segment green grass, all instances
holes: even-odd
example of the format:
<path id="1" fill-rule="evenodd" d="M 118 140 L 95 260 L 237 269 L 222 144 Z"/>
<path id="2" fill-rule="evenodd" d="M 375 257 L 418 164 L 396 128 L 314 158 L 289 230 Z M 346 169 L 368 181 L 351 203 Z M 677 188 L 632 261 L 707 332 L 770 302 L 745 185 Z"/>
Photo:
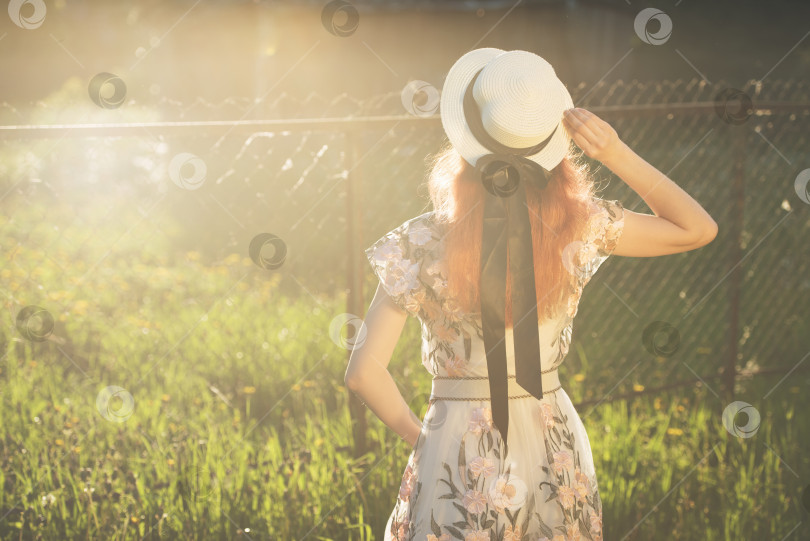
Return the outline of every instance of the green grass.
<path id="1" fill-rule="evenodd" d="M 267 274 L 237 254 L 218 265 L 204 266 L 191 254 L 170 266 L 158 256 L 110 258 L 79 283 L 89 266 L 79 262 L 58 266 L 69 257 L 57 251 L 46 259 L 33 241 L 16 246 L 7 236 L 2 245 L 8 261 L 1 270 L 7 325 L 0 337 L 7 353 L 0 366 L 0 516 L 0 539 L 379 539 L 398 492 L 400 479 L 410 448 L 369 412 L 369 453 L 353 459 L 351 425 L 343 379 L 348 353 L 329 338 L 329 322 L 345 310 L 345 299 L 293 298 L 283 292 L 279 274 Z M 730 436 L 720 421 L 724 403 L 703 387 L 629 401 L 604 402 L 583 418 L 593 448 L 604 512 L 605 539 L 662 539 L 802 539 L 810 525 L 801 503 L 802 490 L 808 485 L 810 426 L 802 416 L 808 409 L 807 376 L 795 373 L 766 400 L 760 399 L 782 376 L 771 376 L 739 383 L 738 399 L 752 402 L 763 416 L 758 433 L 747 440 Z M 419 362 L 419 326 L 410 319 L 389 367 L 418 416 L 423 416 L 431 381 Z M 66 339 L 65 343 L 27 341 L 13 325 L 20 307 L 33 304 L 47 308 L 57 321 L 54 335 Z M 105 419 L 95 405 L 100 390 L 110 385 L 123 387 L 134 397 L 134 412 L 123 423 Z M 570 355 L 585 372 L 577 378 L 564 366 L 562 377 L 574 402 L 581 398 L 590 379 L 602 377 L 575 346 Z M 100 254 L 87 254 L 87 261 L 97 261 Z"/>

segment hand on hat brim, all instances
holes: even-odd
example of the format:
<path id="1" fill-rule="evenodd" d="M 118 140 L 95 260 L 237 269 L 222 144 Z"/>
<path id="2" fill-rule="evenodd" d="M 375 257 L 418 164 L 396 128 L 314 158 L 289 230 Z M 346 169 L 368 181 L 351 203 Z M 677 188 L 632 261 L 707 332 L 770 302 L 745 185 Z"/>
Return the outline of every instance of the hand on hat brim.
<path id="1" fill-rule="evenodd" d="M 621 147 L 622 143 L 615 129 L 606 122 L 593 113 L 582 108 L 572 108 L 565 111 L 563 120 L 574 141 L 585 153 L 590 158 L 603 162 L 614 156 Z"/>

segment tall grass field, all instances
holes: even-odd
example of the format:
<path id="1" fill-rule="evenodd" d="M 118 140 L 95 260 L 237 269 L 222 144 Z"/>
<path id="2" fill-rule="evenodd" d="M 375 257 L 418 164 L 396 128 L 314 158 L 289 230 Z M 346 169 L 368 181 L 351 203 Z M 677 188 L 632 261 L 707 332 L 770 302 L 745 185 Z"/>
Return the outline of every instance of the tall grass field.
<path id="1" fill-rule="evenodd" d="M 240 253 L 209 264 L 193 251 L 167 260 L 158 246 L 134 246 L 106 258 L 100 249 L 78 258 L 57 246 L 41 249 L 48 232 L 35 228 L 22 243 L 14 222 L 5 217 L 1 276 L 5 323 L 1 331 L 0 400 L 0 540 L 65 539 L 134 540 L 178 539 L 379 540 L 394 504 L 410 448 L 367 410 L 369 452 L 355 458 L 347 389 L 342 382 L 349 353 L 330 336 L 330 322 L 346 310 L 346 298 L 313 297 L 278 273 L 269 275 Z M 751 437 L 734 436 L 724 426 L 719 388 L 702 385 L 629 400 L 609 400 L 579 408 L 593 449 L 603 510 L 605 540 L 797 540 L 810 538 L 808 372 L 797 371 L 789 376 L 768 375 L 738 382 L 737 397 L 757 407 L 762 419 Z M 410 318 L 388 367 L 417 415 L 425 414 L 431 379 L 419 362 L 419 324 Z M 589 381 L 601 373 L 599 353 L 578 347 L 575 327 L 571 352 L 560 373 L 564 387 L 575 403 L 587 398 Z M 53 332 L 43 341 L 28 336 L 17 317 L 25 306 L 42 306 L 53 318 Z M 366 269 L 369 292 L 374 285 L 370 269 Z"/>

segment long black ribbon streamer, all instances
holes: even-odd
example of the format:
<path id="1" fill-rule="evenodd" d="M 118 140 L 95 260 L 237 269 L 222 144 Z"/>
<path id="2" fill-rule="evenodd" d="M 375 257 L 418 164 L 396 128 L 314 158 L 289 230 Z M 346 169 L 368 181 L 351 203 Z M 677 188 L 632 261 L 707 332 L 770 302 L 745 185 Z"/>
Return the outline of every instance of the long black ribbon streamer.
<path id="1" fill-rule="evenodd" d="M 480 173 L 485 190 L 481 261 L 481 302 L 482 324 L 487 361 L 493 422 L 498 429 L 508 452 L 508 383 L 505 335 L 505 317 L 507 256 L 512 279 L 511 291 L 516 374 L 517 383 L 535 397 L 542 400 L 543 395 L 531 225 L 524 187 L 520 181 L 534 180 L 543 189 L 550 179 L 549 171 L 526 157 L 537 153 L 548 145 L 557 128 L 543 141 L 529 148 L 514 148 L 502 144 L 489 135 L 484 128 L 480 111 L 472 92 L 479 70 L 468 85 L 464 98 L 464 115 L 472 133 L 481 144 L 493 152 L 478 159 L 475 166 Z"/>

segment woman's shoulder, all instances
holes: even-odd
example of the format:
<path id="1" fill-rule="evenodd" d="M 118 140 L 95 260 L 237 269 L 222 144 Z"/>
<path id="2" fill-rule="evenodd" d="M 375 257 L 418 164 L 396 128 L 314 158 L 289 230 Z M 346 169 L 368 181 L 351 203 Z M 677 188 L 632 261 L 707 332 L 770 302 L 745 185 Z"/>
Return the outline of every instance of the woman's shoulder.
<path id="1" fill-rule="evenodd" d="M 436 219 L 436 212 L 432 210 L 410 218 L 405 221 L 397 228 L 402 234 L 406 235 L 411 242 L 419 246 L 432 245 L 441 242 L 443 235 L 443 230 L 442 225 Z"/>
<path id="2" fill-rule="evenodd" d="M 436 223 L 436 215 L 435 210 L 431 210 L 418 215 L 413 217 L 405 221 L 403 225 L 414 226 L 421 226 L 423 225 L 433 227 Z"/>

